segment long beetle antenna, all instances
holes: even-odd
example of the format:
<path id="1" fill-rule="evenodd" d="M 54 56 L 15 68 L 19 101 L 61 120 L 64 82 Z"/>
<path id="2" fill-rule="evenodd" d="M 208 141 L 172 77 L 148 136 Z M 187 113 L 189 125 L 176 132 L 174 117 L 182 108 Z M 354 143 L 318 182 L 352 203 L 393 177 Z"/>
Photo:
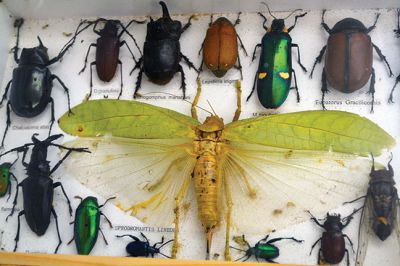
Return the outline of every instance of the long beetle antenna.
<path id="1" fill-rule="evenodd" d="M 273 15 L 272 14 L 269 7 L 267 3 L 263 2 L 260 3 L 264 5 L 267 7 L 269 15 L 270 14 L 274 19 L 278 19 Z M 302 9 L 296 9 L 289 14 L 289 15 L 282 19 L 285 20 L 295 13 L 295 12 L 300 11 L 302 11 Z"/>
<path id="2" fill-rule="evenodd" d="M 261 2 L 261 4 L 265 5 L 267 8 L 269 14 L 275 19 L 277 19 L 271 12 L 269 7 L 267 3 L 265 2 Z"/>
<path id="3" fill-rule="evenodd" d="M 210 102 L 209 101 L 208 99 L 207 102 L 212 110 L 215 116 L 217 116 L 217 115 Z"/>

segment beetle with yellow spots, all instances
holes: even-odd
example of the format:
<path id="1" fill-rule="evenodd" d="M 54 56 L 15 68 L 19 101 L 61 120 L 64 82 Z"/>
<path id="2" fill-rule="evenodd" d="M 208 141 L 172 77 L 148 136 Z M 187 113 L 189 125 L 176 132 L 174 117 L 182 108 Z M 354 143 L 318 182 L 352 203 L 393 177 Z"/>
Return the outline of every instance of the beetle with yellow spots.
<path id="1" fill-rule="evenodd" d="M 295 26 L 298 18 L 306 15 L 306 13 L 296 16 L 294 25 L 289 28 L 285 28 L 284 19 L 277 19 L 270 13 L 274 18 L 271 27 L 267 28 L 265 24 L 267 20 L 265 16 L 260 13 L 257 13 L 264 18 L 263 28 L 267 31 L 263 38 L 261 43 L 256 45 L 253 54 L 252 60 L 255 60 L 256 47 L 261 47 L 261 53 L 258 70 L 255 76 L 253 87 L 251 92 L 247 99 L 248 101 L 255 89 L 257 83 L 257 91 L 258 97 L 262 105 L 267 108 L 277 108 L 283 104 L 288 96 L 290 90 L 292 74 L 294 75 L 295 87 L 297 94 L 297 103 L 300 99 L 297 84 L 296 75 L 292 67 L 291 51 L 292 47 L 296 47 L 298 51 L 298 62 L 303 71 L 307 72 L 305 68 L 300 61 L 300 54 L 298 45 L 293 43 L 289 33 Z"/>

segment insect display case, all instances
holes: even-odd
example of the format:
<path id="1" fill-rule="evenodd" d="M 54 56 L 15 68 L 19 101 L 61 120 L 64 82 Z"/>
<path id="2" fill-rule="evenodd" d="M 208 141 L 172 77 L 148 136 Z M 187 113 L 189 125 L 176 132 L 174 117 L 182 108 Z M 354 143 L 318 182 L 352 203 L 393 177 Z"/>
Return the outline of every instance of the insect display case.
<path id="1" fill-rule="evenodd" d="M 150 257 L 175 257 L 180 260 L 131 260 L 138 263 L 204 263 L 184 260 L 246 260 L 313 265 L 318 262 L 320 243 L 310 250 L 323 233 L 321 218 L 341 213 L 344 234 L 353 242 L 355 253 L 346 239 L 349 261 L 352 266 L 358 258 L 360 265 L 397 265 L 399 256 L 398 202 L 394 197 L 393 218 L 367 214 L 369 205 L 362 209 L 364 198 L 354 201 L 365 194 L 369 200 L 375 194 L 367 193 L 370 172 L 391 186 L 381 191 L 392 191 L 391 174 L 399 183 L 400 153 L 395 143 L 400 138 L 398 120 L 400 92 L 393 91 L 392 103 L 388 102 L 400 68 L 397 62 L 399 47 L 397 1 L 351 1 L 269 1 L 262 5 L 259 1 L 207 1 L 171 0 L 161 4 L 147 0 L 87 1 L 4 1 L 0 2 L 0 74 L 1 96 L 9 88 L 8 95 L 2 102 L 0 132 L 5 136 L 0 165 L 4 163 L 7 188 L 11 185 L 11 198 L 7 193 L 1 198 L 0 221 L 14 211 L 0 227 L 1 263 L 27 265 L 27 258 L 60 260 L 64 263 L 110 261 L 95 256 L 127 256 L 138 253 Z M 236 44 L 240 61 L 234 60 L 230 63 L 206 60 L 202 72 L 197 73 L 205 51 L 199 53 L 211 23 L 211 13 L 214 19 L 225 17 L 240 37 Z M 22 203 L 38 201 L 34 189 L 21 181 L 36 175 L 32 168 L 46 172 L 46 179 L 56 185 L 43 202 L 52 205 L 44 219 L 33 218 L 44 230 L 33 230 L 26 213 L 40 209 L 44 205 Z M 90 255 L 81 258 L 64 255 L 78 253 L 73 238 L 81 244 L 79 226 L 73 225 L 77 205 L 81 219 L 86 210 L 93 214 L 95 244 L 89 244 Z M 357 49 L 350 46 L 360 40 L 349 37 L 349 31 L 365 29 L 362 42 L 371 58 L 365 65 L 352 61 Z M 339 89 L 335 81 L 341 78 L 348 82 L 353 80 L 352 63 L 367 74 L 367 81 L 357 90 Z M 343 57 L 343 64 L 338 66 L 340 78 L 332 78 L 332 66 L 327 66 L 320 51 L 328 42 L 327 56 Z M 390 236 L 383 242 L 376 236 L 369 216 L 392 228 Z M 281 97 L 275 109 L 264 108 L 265 97 Z M 343 44 L 330 44 L 327 37 L 344 32 Z M 43 100 L 39 113 L 23 107 Z M 18 180 L 19 195 L 14 209 L 13 202 L 17 188 L 12 176 Z M 223 74 L 214 75 L 216 64 L 224 64 Z M 334 25 L 348 16 L 362 22 L 346 21 L 338 26 Z M 284 90 L 284 96 L 275 96 L 274 86 Z M 37 253 L 52 254 L 57 247 L 57 257 L 30 254 Z M 320 63 L 309 78 L 316 57 Z M 254 47 L 261 42 L 261 51 L 256 51 L 252 60 Z M 274 56 L 292 60 L 271 61 Z M 156 57 L 157 53 L 167 54 L 171 57 Z M 18 247 L 14 240 L 19 229 Z M 332 52 L 336 46 L 345 52 Z M 255 93 L 249 98 L 255 80 Z M 22 90 L 29 83 L 29 94 Z M 128 259 L 121 259 L 120 264 L 129 263 Z M 205 148 L 211 154 L 200 154 Z M 241 72 L 233 69 L 241 64 Z M 69 203 L 74 211 L 70 217 Z M 341 264 L 347 263 L 345 254 Z"/>

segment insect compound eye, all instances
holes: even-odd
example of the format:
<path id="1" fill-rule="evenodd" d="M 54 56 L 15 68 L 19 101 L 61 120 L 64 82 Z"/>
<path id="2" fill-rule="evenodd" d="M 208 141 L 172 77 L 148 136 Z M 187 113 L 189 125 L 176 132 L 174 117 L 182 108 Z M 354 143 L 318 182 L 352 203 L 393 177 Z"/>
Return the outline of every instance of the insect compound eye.
<path id="1" fill-rule="evenodd" d="M 284 79 L 288 79 L 289 77 L 289 73 L 287 72 L 279 72 L 279 76 Z"/>
<path id="2" fill-rule="evenodd" d="M 258 79 L 264 79 L 267 75 L 267 73 L 266 72 L 262 72 L 258 74 Z"/>

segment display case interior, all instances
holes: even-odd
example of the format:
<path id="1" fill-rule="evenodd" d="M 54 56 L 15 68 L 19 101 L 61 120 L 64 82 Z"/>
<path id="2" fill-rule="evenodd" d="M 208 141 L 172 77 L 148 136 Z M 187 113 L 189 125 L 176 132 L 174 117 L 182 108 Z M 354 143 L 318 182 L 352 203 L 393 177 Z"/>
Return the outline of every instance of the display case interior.
<path id="1" fill-rule="evenodd" d="M 374 111 L 371 111 L 370 81 L 353 93 L 343 93 L 328 85 L 329 92 L 325 96 L 325 109 L 355 113 L 372 121 L 398 141 L 400 137 L 400 84 L 394 92 L 392 104 L 388 102 L 391 91 L 400 72 L 400 39 L 394 32 L 398 27 L 397 9 L 400 5 L 398 1 L 390 0 L 382 2 L 370 1 L 267 1 L 272 13 L 277 18 L 283 18 L 288 28 L 294 24 L 296 15 L 308 13 L 297 19 L 296 25 L 289 33 L 293 43 L 298 45 L 306 73 L 298 63 L 298 50 L 295 46 L 290 52 L 300 98 L 298 103 L 296 90 L 290 90 L 287 99 L 276 109 L 265 109 L 256 92 L 247 100 L 259 71 L 260 49 L 252 62 L 253 50 L 266 33 L 260 11 L 267 19 L 265 25 L 269 28 L 274 18 L 260 1 L 226 0 L 190 1 L 186 0 L 165 0 L 171 17 L 185 25 L 193 14 L 191 25 L 182 34 L 179 40 L 181 52 L 198 68 L 203 60 L 200 50 L 208 28 L 211 13 L 214 21 L 224 16 L 234 25 L 240 11 L 240 23 L 234 26 L 243 43 L 248 55 L 239 47 L 238 51 L 243 75 L 241 82 L 241 119 L 312 110 L 322 110 L 321 78 L 325 60 L 316 65 L 312 79 L 309 75 L 316 58 L 327 43 L 329 35 L 321 25 L 322 10 L 327 9 L 324 18 L 325 23 L 332 29 L 337 22 L 348 17 L 359 20 L 368 28 L 374 24 L 378 12 L 380 15 L 375 27 L 368 34 L 389 62 L 393 77 L 377 52 L 373 51 L 372 62 L 375 78 Z M 82 71 L 89 46 L 97 41 L 100 36 L 93 31 L 93 25 L 78 34 L 74 43 L 60 60 L 48 66 L 49 71 L 60 79 L 69 90 L 71 108 L 87 100 L 90 89 L 90 71 L 93 76 L 92 94 L 90 100 L 118 98 L 123 84 L 120 100 L 133 100 L 139 70 L 131 71 L 143 52 L 147 23 L 162 16 L 162 10 L 158 1 L 138 0 L 102 0 L 68 1 L 2 0 L 0 6 L 0 91 L 2 96 L 18 65 L 14 59 L 13 48 L 16 42 L 17 31 L 14 22 L 17 18 L 25 18 L 19 33 L 19 57 L 23 48 L 39 46 L 38 35 L 50 58 L 55 57 L 74 35 L 82 19 L 93 21 L 100 17 L 110 20 L 119 20 L 124 26 L 133 19 L 147 22 L 143 24 L 134 23 L 126 29 L 136 40 L 141 52 L 127 33 L 122 34 L 119 43 L 126 42 L 136 59 L 132 58 L 130 51 L 123 44 L 119 49 L 119 61 L 115 74 L 108 82 L 100 80 L 98 70 L 94 64 L 99 47 L 90 47 L 86 69 Z M 319 164 L 325 157 L 318 152 L 310 153 L 309 165 L 298 166 L 298 171 L 311 186 L 292 184 L 290 175 L 296 175 L 296 168 L 285 168 L 285 158 L 278 162 L 279 166 L 269 176 L 275 181 L 254 181 L 261 186 L 272 186 L 273 197 L 290 199 L 291 195 L 304 195 L 304 213 L 297 218 L 290 211 L 289 200 L 286 206 L 271 206 L 275 201 L 260 197 L 255 204 L 233 208 L 235 221 L 231 227 L 230 246 L 247 250 L 240 239 L 243 234 L 251 247 L 270 233 L 270 239 L 283 237 L 304 240 L 301 244 L 287 239 L 277 243 L 280 255 L 275 262 L 313 265 L 317 263 L 319 243 L 310 255 L 311 246 L 321 236 L 323 229 L 315 225 L 307 211 L 322 220 L 329 213 L 340 213 L 343 219 L 362 205 L 362 201 L 343 205 L 344 201 L 350 201 L 367 193 L 369 176 L 372 166 L 372 156 L 364 152 L 359 161 L 345 160 L 355 155 L 344 155 L 328 168 L 322 168 Z M 118 198 L 109 202 L 100 210 L 112 222 L 112 229 L 103 217 L 99 222 L 108 244 L 100 236 L 89 255 L 127 256 L 125 248 L 132 239 L 119 238 L 115 235 L 132 234 L 144 241 L 143 233 L 152 245 L 163 238 L 165 242 L 174 239 L 174 224 L 161 221 L 155 225 L 146 224 L 118 207 L 119 203 Z M 237 107 L 237 82 L 241 77 L 240 72 L 233 67 L 221 78 L 217 77 L 205 66 L 200 74 L 201 94 L 197 111 L 201 123 L 214 112 L 227 124 L 232 121 Z M 187 116 L 191 116 L 191 104 L 195 99 L 198 87 L 197 72 L 182 60 L 180 64 L 185 75 L 186 87 L 186 99 L 182 101 L 181 74 L 178 69 L 166 85 L 153 84 L 144 72 L 137 101 L 170 109 Z M 4 147 L 1 153 L 31 142 L 33 133 L 41 142 L 49 136 L 52 103 L 48 103 L 41 113 L 29 118 L 23 117 L 10 110 L 11 123 L 4 141 Z M 204 228 L 198 218 L 196 201 L 184 203 L 179 234 L 179 259 L 205 259 L 207 242 Z M 364 265 L 397 265 L 400 258 L 400 229 L 397 223 L 391 237 L 382 242 L 372 232 Z M 22 215 L 20 236 L 17 251 L 29 253 L 53 253 L 58 243 L 56 224 L 52 216 L 46 233 L 39 237 L 30 228 Z M 54 182 L 61 182 L 75 212 L 80 202 L 75 196 L 83 197 L 96 196 L 101 206 L 107 199 L 80 183 L 73 173 L 81 164 L 78 159 L 75 166 L 68 159 L 51 176 Z M 57 213 L 62 243 L 57 252 L 61 254 L 77 254 L 75 244 L 66 245 L 74 235 L 74 217 L 69 215 L 68 205 L 61 189 L 55 187 L 53 205 Z M 56 143 L 61 144 L 77 138 L 63 132 L 57 122 L 68 110 L 68 99 L 63 86 L 54 78 L 50 96 L 54 101 L 54 116 L 56 120 L 50 134 L 64 134 Z M 14 215 L 0 225 L 0 248 L 5 251 L 14 251 L 18 212 L 22 210 L 24 199 L 21 190 Z M 400 184 L 400 151 L 397 144 L 374 157 L 377 169 L 387 167 L 391 157 L 395 183 Z M 210 253 L 210 260 L 224 260 L 226 218 L 222 218 L 214 233 Z M 319 195 L 318 187 L 322 185 L 324 176 L 336 175 L 332 180 L 338 180 L 330 192 L 342 201 L 312 202 L 312 194 Z M 12 192 L 9 201 L 6 195 L 0 198 L 0 221 L 4 221 L 12 208 L 17 184 L 11 179 Z M 353 242 L 356 253 L 361 214 L 361 210 L 343 231 Z M 18 162 L 11 166 L 11 171 L 21 183 L 27 176 L 20 153 Z M 49 147 L 47 160 L 53 168 L 65 153 L 60 153 L 57 147 Z M 4 136 L 7 120 L 7 99 L 0 109 L 0 139 Z M 129 165 L 116 163 L 114 168 L 108 169 L 109 177 L 133 167 L 141 167 L 138 161 Z M 270 212 L 272 222 L 262 228 L 257 227 L 259 217 L 265 217 L 263 209 Z M 17 160 L 16 154 L 9 154 L 0 158 L 0 164 Z M 346 244 L 351 266 L 357 258 L 350 245 Z M 243 258 L 244 252 L 231 248 L 232 260 Z M 161 252 L 169 257 L 173 246 L 170 242 L 162 247 Z M 244 188 L 231 195 L 234 202 L 241 198 Z M 94 109 L 90 112 L 110 112 L 105 109 Z M 190 184 L 189 195 L 194 198 L 194 190 Z M 98 30 L 102 29 L 106 23 L 99 21 Z M 93 165 L 94 169 L 104 169 L 99 165 Z M 272 150 L 262 150 L 265 156 Z M 26 161 L 32 160 L 29 151 Z M 346 265 L 345 257 L 339 265 Z M 172 207 L 169 216 L 175 216 Z M 324 204 L 335 207 L 325 209 Z M 295 9 L 303 9 L 290 15 Z M 268 166 L 259 171 L 268 171 Z"/>

